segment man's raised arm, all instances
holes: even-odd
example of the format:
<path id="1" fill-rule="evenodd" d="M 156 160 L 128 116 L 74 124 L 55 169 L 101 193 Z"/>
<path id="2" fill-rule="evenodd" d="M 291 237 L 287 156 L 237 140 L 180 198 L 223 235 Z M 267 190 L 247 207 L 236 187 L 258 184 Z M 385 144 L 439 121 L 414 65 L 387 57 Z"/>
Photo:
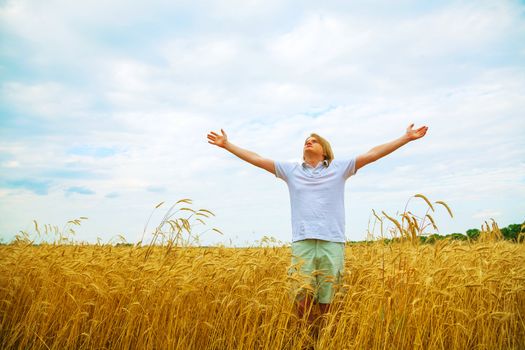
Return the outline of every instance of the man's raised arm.
<path id="1" fill-rule="evenodd" d="M 391 153 L 397 149 L 411 141 L 418 139 L 424 136 L 428 130 L 428 126 L 423 126 L 413 131 L 414 124 L 411 124 L 407 129 L 406 133 L 399 138 L 390 142 L 377 146 L 373 148 L 367 152 L 357 157 L 356 162 L 356 171 L 360 168 L 385 156 Z"/>
<path id="2" fill-rule="evenodd" d="M 275 175 L 275 165 L 273 160 L 268 159 L 264 158 L 259 155 L 255 153 L 241 148 L 233 144 L 228 141 L 227 136 L 223 129 L 221 129 L 221 135 L 212 131 L 207 135 L 208 143 L 212 144 L 225 149 L 243 160 L 248 162 L 256 166 L 266 170 Z"/>

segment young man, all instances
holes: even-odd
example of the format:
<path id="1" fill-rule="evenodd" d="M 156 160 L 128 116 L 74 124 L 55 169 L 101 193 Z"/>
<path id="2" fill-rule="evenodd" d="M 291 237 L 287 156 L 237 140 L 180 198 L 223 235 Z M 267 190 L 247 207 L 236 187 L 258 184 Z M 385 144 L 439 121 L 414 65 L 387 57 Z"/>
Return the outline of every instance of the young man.
<path id="1" fill-rule="evenodd" d="M 229 142 L 226 133 L 221 128 L 221 134 L 211 132 L 207 135 L 208 143 L 224 148 L 238 157 L 275 175 L 285 181 L 289 188 L 292 218 L 292 264 L 300 267 L 301 275 L 307 275 L 317 293 L 313 298 L 318 302 L 321 313 L 327 313 L 333 297 L 333 284 L 343 272 L 344 262 L 345 227 L 344 210 L 344 185 L 346 180 L 364 166 L 385 156 L 411 141 L 417 140 L 426 134 L 428 127 L 424 126 L 414 130 L 411 123 L 404 135 L 397 139 L 375 147 L 363 154 L 351 159 L 335 160 L 329 142 L 315 133 L 306 139 L 303 150 L 303 163 L 275 162 L 250 151 L 241 148 Z M 298 312 L 301 317 L 312 305 L 312 296 L 304 295 L 298 299 Z M 313 321 L 313 316 L 310 312 L 309 321 Z M 317 270 L 314 277 L 313 270 Z"/>

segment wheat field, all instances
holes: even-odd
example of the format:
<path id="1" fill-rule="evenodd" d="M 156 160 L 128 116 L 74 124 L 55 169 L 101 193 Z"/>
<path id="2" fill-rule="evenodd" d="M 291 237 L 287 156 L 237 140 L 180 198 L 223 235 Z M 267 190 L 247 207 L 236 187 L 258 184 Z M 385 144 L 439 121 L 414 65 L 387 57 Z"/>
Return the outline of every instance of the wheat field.
<path id="1" fill-rule="evenodd" d="M 291 259 L 289 247 L 231 248 L 164 248 L 115 247 L 108 245 L 31 245 L 22 243 L 0 246 L 0 349 L 373 349 L 525 349 L 525 245 L 499 241 L 464 242 L 445 240 L 432 245 L 421 245 L 408 242 L 356 244 L 346 247 L 346 268 L 342 285 L 333 302 L 331 312 L 324 318 L 317 337 L 313 336 L 312 328 L 320 324 L 309 325 L 296 316 L 293 299 L 296 278 L 286 275 Z"/>

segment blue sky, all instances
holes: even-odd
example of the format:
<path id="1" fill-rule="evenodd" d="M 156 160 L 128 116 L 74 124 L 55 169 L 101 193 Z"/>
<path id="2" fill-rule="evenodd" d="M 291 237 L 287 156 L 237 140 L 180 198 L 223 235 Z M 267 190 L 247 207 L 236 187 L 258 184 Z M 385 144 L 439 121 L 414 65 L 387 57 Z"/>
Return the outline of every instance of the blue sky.
<path id="1" fill-rule="evenodd" d="M 434 215 L 442 233 L 463 232 L 493 218 L 502 226 L 524 221 L 525 206 L 525 5 L 518 1 L 405 1 L 343 2 L 229 1 L 206 2 L 192 1 L 56 1 L 8 0 L 0 2 L 0 238 L 8 242 L 20 230 L 32 230 L 32 222 L 57 225 L 81 216 L 89 217 L 76 232 L 79 240 L 95 242 L 98 236 L 105 242 L 121 233 L 129 242 L 138 240 L 152 209 L 160 202 L 173 203 L 182 198 L 193 198 L 195 208 L 211 209 L 216 215 L 208 224 L 225 232 L 223 236 L 209 232 L 201 237 L 202 244 L 249 244 L 268 235 L 283 241 L 291 240 L 288 190 L 282 181 L 207 143 L 206 134 L 211 130 L 226 129 L 231 142 L 275 160 L 300 160 L 303 140 L 312 131 L 330 140 L 336 157 L 354 157 L 375 146 L 400 137 L 410 123 L 430 126 L 427 136 L 366 167 L 348 181 L 345 192 L 348 239 L 364 240 L 372 209 L 392 214 L 402 211 L 408 199 L 417 192 L 448 203 L 456 215 L 452 220 L 441 210 Z M 150 223 L 159 222 L 167 207 L 156 210 Z M 412 211 L 425 213 L 421 202 L 410 201 Z"/>

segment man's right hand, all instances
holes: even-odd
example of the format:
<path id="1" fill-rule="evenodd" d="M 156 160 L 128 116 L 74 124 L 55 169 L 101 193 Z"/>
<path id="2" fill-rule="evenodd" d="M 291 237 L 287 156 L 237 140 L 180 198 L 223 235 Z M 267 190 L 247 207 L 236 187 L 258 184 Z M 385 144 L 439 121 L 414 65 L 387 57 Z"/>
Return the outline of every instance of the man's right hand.
<path id="1" fill-rule="evenodd" d="M 266 170 L 271 173 L 275 175 L 275 165 L 273 161 L 262 157 L 255 153 L 239 147 L 233 144 L 228 142 L 227 136 L 223 129 L 221 129 L 221 135 L 212 131 L 207 135 L 208 143 L 218 146 L 227 150 L 241 159 L 256 166 Z"/>
<path id="2" fill-rule="evenodd" d="M 207 135 L 208 141 L 208 143 L 224 148 L 225 148 L 228 142 L 227 138 L 227 134 L 225 133 L 223 129 L 221 129 L 222 136 L 212 131 Z"/>

